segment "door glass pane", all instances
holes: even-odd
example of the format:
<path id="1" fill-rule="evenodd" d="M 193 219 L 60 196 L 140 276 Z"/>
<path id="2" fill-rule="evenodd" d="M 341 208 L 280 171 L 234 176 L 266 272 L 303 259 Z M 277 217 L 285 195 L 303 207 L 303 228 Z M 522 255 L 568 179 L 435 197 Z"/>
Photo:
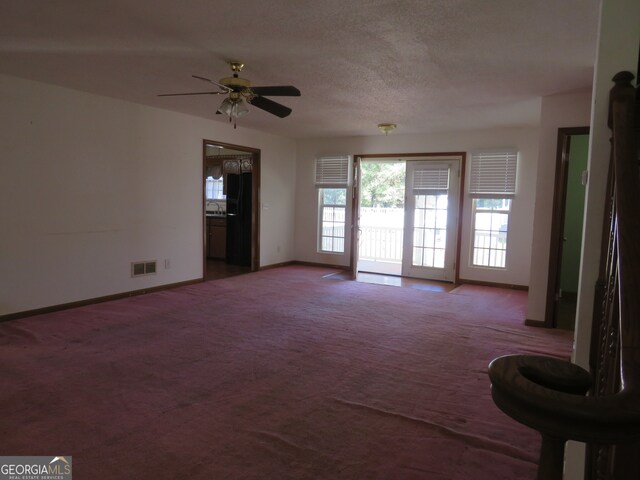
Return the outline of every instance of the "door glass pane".
<path id="1" fill-rule="evenodd" d="M 418 247 L 414 247 L 413 250 L 413 265 L 422 265 L 423 261 L 423 249 Z"/>
<path id="2" fill-rule="evenodd" d="M 414 242 L 413 266 L 418 266 L 434 268 L 444 268 L 444 259 L 446 240 L 447 212 L 447 194 L 438 195 L 415 195 L 414 232 L 413 236 Z"/>
<path id="3" fill-rule="evenodd" d="M 434 263 L 434 249 L 430 248 L 426 248 L 424 249 L 423 250 L 423 266 L 435 266 Z"/>
<path id="4" fill-rule="evenodd" d="M 425 227 L 428 228 L 432 228 L 436 226 L 436 211 L 433 209 L 426 209 L 425 212 L 426 219 L 425 220 Z"/>
<path id="5" fill-rule="evenodd" d="M 437 232 L 433 229 L 425 229 L 424 236 L 425 234 L 425 239 L 424 246 L 429 247 L 433 247 L 435 242 L 435 232 Z"/>

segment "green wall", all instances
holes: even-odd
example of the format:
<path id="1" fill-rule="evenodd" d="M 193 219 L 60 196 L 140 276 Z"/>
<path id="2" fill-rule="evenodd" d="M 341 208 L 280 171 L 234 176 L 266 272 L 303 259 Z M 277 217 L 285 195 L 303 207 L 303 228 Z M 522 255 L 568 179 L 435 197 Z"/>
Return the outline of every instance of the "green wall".
<path id="1" fill-rule="evenodd" d="M 582 172 L 587 169 L 589 135 L 577 135 L 571 137 L 568 172 L 567 177 L 566 204 L 563 235 L 567 239 L 563 244 L 560 286 L 563 292 L 577 292 L 578 284 L 582 238 L 583 218 L 585 199 L 585 188 L 581 182 Z"/>

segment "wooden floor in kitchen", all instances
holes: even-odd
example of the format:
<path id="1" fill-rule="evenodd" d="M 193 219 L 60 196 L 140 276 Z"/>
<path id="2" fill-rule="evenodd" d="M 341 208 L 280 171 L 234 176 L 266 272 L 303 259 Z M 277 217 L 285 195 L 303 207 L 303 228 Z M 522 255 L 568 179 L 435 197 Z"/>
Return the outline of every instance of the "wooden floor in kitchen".
<path id="1" fill-rule="evenodd" d="M 205 281 L 208 281 L 225 278 L 248 273 L 252 270 L 250 267 L 239 266 L 235 265 L 227 264 L 225 260 L 221 260 L 207 259 L 205 277 Z"/>

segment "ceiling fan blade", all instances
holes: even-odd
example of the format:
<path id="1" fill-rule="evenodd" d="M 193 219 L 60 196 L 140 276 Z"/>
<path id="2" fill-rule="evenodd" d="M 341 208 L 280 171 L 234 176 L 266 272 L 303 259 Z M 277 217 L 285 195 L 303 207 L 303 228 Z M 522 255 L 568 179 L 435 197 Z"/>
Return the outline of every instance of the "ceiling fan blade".
<path id="1" fill-rule="evenodd" d="M 224 90 L 226 91 L 221 93 L 228 93 L 232 91 L 233 91 L 233 89 L 227 86 L 218 83 L 211 80 L 207 78 L 195 75 L 192 75 L 193 78 L 199 79 L 215 85 Z"/>
<path id="2" fill-rule="evenodd" d="M 301 94 L 297 88 L 293 86 L 264 86 L 262 87 L 251 87 L 251 91 L 257 95 L 268 96 L 300 96 Z"/>
<path id="3" fill-rule="evenodd" d="M 252 105 L 268 112 L 281 118 L 287 117 L 292 111 L 291 109 L 285 106 L 264 97 L 258 96 L 253 96 L 248 102 Z"/>
<path id="4" fill-rule="evenodd" d="M 198 92 L 182 93 L 160 94 L 156 95 L 159 96 L 170 96 L 201 95 L 213 95 L 226 94 L 229 92 L 223 91 L 216 91 L 212 92 Z"/>

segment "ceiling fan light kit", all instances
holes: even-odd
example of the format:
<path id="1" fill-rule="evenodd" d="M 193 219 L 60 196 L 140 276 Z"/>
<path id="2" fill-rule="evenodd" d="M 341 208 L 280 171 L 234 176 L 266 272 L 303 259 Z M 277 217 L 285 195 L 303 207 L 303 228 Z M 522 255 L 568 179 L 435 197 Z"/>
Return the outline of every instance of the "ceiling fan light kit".
<path id="1" fill-rule="evenodd" d="M 195 92 L 171 94 L 163 94 L 158 96 L 203 95 L 219 94 L 228 95 L 217 109 L 216 113 L 226 114 L 236 129 L 236 119 L 249 112 L 246 102 L 267 112 L 282 118 L 286 117 L 292 112 L 290 108 L 264 97 L 267 96 L 300 96 L 300 91 L 292 86 L 277 86 L 251 87 L 251 82 L 247 79 L 239 77 L 239 73 L 245 65 L 240 62 L 230 60 L 229 65 L 234 76 L 222 78 L 218 83 L 207 78 L 193 75 L 193 77 L 217 86 L 220 90 L 207 92 Z"/>
<path id="2" fill-rule="evenodd" d="M 377 125 L 379 130 L 385 134 L 386 135 L 397 128 L 397 124 L 389 123 L 381 123 Z"/>
<path id="3" fill-rule="evenodd" d="M 217 111 L 218 112 L 229 116 L 230 120 L 240 117 L 248 113 L 249 111 L 244 101 L 240 98 L 233 99 L 229 97 L 229 98 L 224 99 Z"/>

